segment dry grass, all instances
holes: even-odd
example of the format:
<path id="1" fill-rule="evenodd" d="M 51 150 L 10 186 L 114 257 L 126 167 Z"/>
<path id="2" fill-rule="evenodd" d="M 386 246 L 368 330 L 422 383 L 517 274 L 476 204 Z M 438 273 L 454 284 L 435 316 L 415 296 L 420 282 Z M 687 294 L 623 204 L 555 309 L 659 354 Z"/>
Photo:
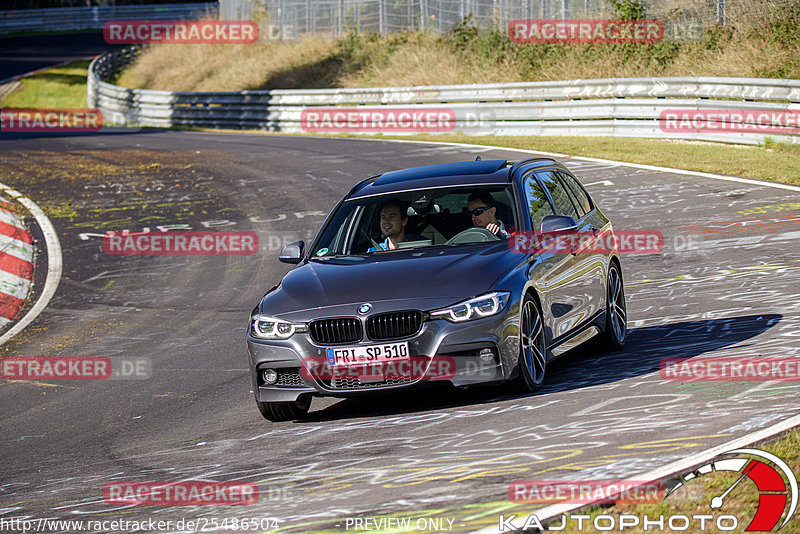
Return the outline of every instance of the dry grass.
<path id="1" fill-rule="evenodd" d="M 134 66 L 123 73 L 115 83 L 124 87 L 177 91 L 226 91 L 256 89 L 281 89 L 335 87 L 362 87 L 473 83 L 487 83 L 512 80 L 517 76 L 514 65 L 491 65 L 486 61 L 464 62 L 458 53 L 443 46 L 437 36 L 415 31 L 385 39 L 364 39 L 365 46 L 352 54 L 342 51 L 343 42 L 320 38 L 305 39 L 297 43 L 262 43 L 251 45 L 167 45 L 153 46 L 142 54 Z M 392 45 L 390 52 L 378 51 L 387 41 Z"/>
<path id="2" fill-rule="evenodd" d="M 637 45 L 563 44 L 513 44 L 505 33 L 494 30 L 477 30 L 466 21 L 440 36 L 421 32 L 408 32 L 386 36 L 350 34 L 338 40 L 313 38 L 294 43 L 271 42 L 248 45 L 165 45 L 152 47 L 117 81 L 122 86 L 179 91 L 228 91 L 250 89 L 398 86 L 576 79 L 588 78 L 669 76 L 707 76 L 800 78 L 800 0 L 773 0 L 741 2 L 730 8 L 727 26 L 716 26 L 715 10 L 709 9 L 707 0 L 669 0 L 657 4 L 645 15 L 664 21 L 666 27 L 679 20 L 684 28 L 702 23 L 705 28 L 690 39 L 675 40 L 670 34 L 664 42 Z"/>
<path id="3" fill-rule="evenodd" d="M 333 41 L 316 38 L 306 40 L 296 44 L 283 43 L 267 44 L 178 44 L 153 46 L 140 56 L 134 67 L 124 72 L 116 82 L 125 87 L 178 91 L 219 91 L 267 88 L 292 88 L 296 85 L 287 73 L 300 72 L 312 65 L 319 63 L 320 58 L 330 57 L 337 46 Z M 301 76 L 304 87 L 309 80 L 308 76 Z"/>

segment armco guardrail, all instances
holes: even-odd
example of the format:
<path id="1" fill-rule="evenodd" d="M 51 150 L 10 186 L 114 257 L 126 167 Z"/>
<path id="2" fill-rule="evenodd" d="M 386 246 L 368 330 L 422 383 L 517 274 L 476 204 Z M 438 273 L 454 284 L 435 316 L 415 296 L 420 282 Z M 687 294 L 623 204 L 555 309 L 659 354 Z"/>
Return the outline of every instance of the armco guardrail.
<path id="1" fill-rule="evenodd" d="M 57 8 L 0 11 L 0 34 L 33 31 L 64 31 L 90 29 L 102 29 L 106 22 L 116 20 L 188 20 L 208 16 L 215 19 L 218 15 L 218 2 L 204 3 L 116 6 L 104 6 Z"/>
<path id="2" fill-rule="evenodd" d="M 133 59 L 138 49 L 128 48 L 100 56 L 91 63 L 88 79 L 88 105 L 102 110 L 105 123 L 136 126 L 258 129 L 291 133 L 315 131 L 344 131 L 336 126 L 349 122 L 357 127 L 343 129 L 355 133 L 403 133 L 386 116 L 404 117 L 407 124 L 424 126 L 426 118 L 442 116 L 444 120 L 427 132 L 461 132 L 478 135 L 546 135 L 645 137 L 702 140 L 755 145 L 770 137 L 777 141 L 800 143 L 800 80 L 717 78 L 661 78 L 607 79 L 474 85 L 303 90 L 261 90 L 234 92 L 174 92 L 120 88 L 105 81 Z M 697 123 L 664 121 L 661 113 L 677 110 L 680 116 L 706 113 L 711 129 L 697 128 Z M 766 121 L 779 119 L 779 128 L 762 124 L 766 113 Z M 748 110 L 759 110 L 759 114 L 748 114 Z M 675 131 L 668 126 L 684 126 Z"/>

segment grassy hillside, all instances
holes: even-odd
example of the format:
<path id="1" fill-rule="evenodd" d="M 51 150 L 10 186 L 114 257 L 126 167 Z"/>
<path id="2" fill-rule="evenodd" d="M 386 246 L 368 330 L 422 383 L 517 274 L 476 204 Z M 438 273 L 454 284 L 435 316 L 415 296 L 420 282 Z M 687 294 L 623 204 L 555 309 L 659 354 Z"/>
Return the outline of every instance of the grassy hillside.
<path id="1" fill-rule="evenodd" d="M 119 78 L 118 84 L 130 87 L 181 91 L 388 86 L 551 80 L 587 78 L 657 76 L 726 76 L 800 79 L 800 0 L 786 0 L 770 7 L 766 1 L 757 15 L 739 19 L 725 27 L 711 26 L 698 39 L 682 42 L 670 41 L 648 44 L 514 44 L 503 31 L 475 28 L 468 19 L 445 34 L 437 35 L 414 31 L 386 36 L 350 34 L 338 40 L 308 39 L 295 43 L 269 43 L 245 45 L 155 45 L 144 53 L 137 63 Z"/>

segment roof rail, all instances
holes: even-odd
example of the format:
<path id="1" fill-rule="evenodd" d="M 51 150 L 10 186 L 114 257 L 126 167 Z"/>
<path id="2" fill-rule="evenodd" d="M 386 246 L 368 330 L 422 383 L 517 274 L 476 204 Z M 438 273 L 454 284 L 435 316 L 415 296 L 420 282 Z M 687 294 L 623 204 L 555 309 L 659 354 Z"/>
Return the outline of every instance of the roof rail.
<path id="1" fill-rule="evenodd" d="M 547 161 L 555 163 L 557 161 L 552 157 L 543 156 L 539 157 L 536 157 L 518 161 L 513 163 L 509 172 L 509 175 L 513 175 L 513 174 L 517 168 L 525 164 L 531 163 L 539 161 Z"/>
<path id="2" fill-rule="evenodd" d="M 351 188 L 344 198 L 348 198 L 357 191 L 370 183 L 372 183 L 378 179 L 382 175 L 378 174 L 362 180 L 351 187 Z"/>

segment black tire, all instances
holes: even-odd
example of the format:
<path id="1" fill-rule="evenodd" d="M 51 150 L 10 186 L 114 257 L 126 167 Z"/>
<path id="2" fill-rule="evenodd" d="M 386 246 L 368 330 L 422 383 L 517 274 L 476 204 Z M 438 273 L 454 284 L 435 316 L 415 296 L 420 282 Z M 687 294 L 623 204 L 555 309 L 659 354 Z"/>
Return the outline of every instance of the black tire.
<path id="1" fill-rule="evenodd" d="M 623 348 L 627 338 L 627 311 L 625 301 L 624 286 L 620 268 L 615 262 L 611 262 L 609 266 L 606 295 L 606 313 L 605 330 L 598 339 L 599 348 L 604 351 L 615 351 Z"/>
<path id="2" fill-rule="evenodd" d="M 526 295 L 522 302 L 520 314 L 520 351 L 518 365 L 518 374 L 515 385 L 521 392 L 534 392 L 541 388 L 545 378 L 547 359 L 544 332 L 544 325 L 541 311 L 537 303 L 530 295 Z"/>
<path id="3" fill-rule="evenodd" d="M 276 422 L 294 420 L 303 418 L 309 411 L 311 400 L 311 396 L 303 396 L 294 402 L 284 403 L 256 402 L 258 408 L 263 417 L 269 421 Z"/>

